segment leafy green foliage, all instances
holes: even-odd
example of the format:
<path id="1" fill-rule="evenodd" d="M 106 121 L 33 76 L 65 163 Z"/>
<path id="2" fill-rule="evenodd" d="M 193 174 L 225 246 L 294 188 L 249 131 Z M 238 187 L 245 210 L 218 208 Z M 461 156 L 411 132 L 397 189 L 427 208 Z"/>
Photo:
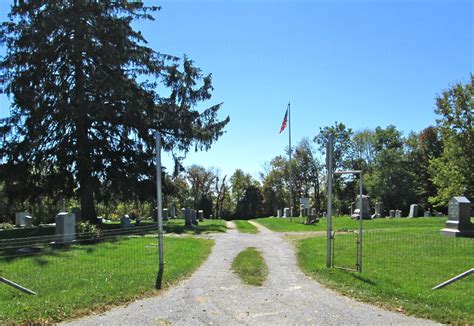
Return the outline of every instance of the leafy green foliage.
<path id="1" fill-rule="evenodd" d="M 465 85 L 457 84 L 451 88 L 443 92 L 441 96 L 437 98 L 435 112 L 440 116 L 437 121 L 443 142 L 443 150 L 440 156 L 432 159 L 430 163 L 430 170 L 433 182 L 437 187 L 437 194 L 429 199 L 435 206 L 445 206 L 452 196 L 465 194 L 470 199 L 474 194 L 474 125 L 473 114 L 474 76 L 471 74 L 471 82 Z"/>
<path id="2" fill-rule="evenodd" d="M 144 6 L 142 2 L 117 1 L 46 1 L 19 1 L 14 4 L 8 21 L 2 24 L 0 30 L 0 42 L 7 45 L 6 54 L 0 62 L 0 71 L 4 76 L 2 85 L 12 99 L 11 115 L 0 122 L 0 134 L 2 138 L 0 157 L 4 162 L 0 172 L 11 197 L 21 200 L 37 198 L 41 195 L 66 198 L 79 195 L 83 217 L 92 221 L 96 218 L 95 199 L 101 199 L 100 186 L 106 184 L 109 191 L 121 194 L 138 193 L 141 188 L 152 188 L 153 170 L 154 131 L 162 132 L 164 149 L 172 152 L 178 162 L 180 152 L 186 152 L 193 147 L 197 150 L 206 150 L 221 136 L 229 118 L 219 121 L 216 116 L 221 104 L 199 111 L 196 104 L 211 99 L 211 75 L 204 76 L 185 55 L 181 61 L 176 57 L 160 54 L 145 46 L 146 41 L 140 32 L 133 30 L 131 23 L 138 19 L 153 20 L 153 14 L 160 8 Z M 170 96 L 164 97 L 157 93 L 158 81 L 171 91 Z"/>

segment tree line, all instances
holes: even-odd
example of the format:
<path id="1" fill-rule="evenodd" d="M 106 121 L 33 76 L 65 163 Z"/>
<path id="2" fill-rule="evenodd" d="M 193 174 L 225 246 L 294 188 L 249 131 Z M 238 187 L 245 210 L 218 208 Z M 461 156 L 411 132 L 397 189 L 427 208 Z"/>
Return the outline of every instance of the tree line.
<path id="1" fill-rule="evenodd" d="M 212 75 L 203 73 L 190 58 L 161 53 L 149 48 L 143 35 L 131 25 L 134 20 L 152 20 L 159 7 L 144 5 L 141 1 L 27 0 L 13 2 L 8 20 L 0 25 L 0 42 L 7 50 L 0 60 L 0 87 L 11 100 L 10 115 L 0 121 L 0 222 L 12 219 L 16 211 L 28 210 L 41 221 L 50 221 L 60 209 L 81 206 L 83 218 L 95 222 L 98 216 L 112 216 L 118 212 L 137 211 L 144 216 L 153 216 L 155 193 L 154 132 L 162 132 L 164 150 L 172 153 L 175 163 L 172 171 L 163 173 L 164 206 L 187 207 L 204 210 L 206 217 L 245 218 L 275 215 L 277 209 L 289 206 L 289 192 L 292 191 L 296 212 L 299 198 L 306 196 L 320 213 L 326 210 L 326 188 L 325 153 L 328 136 L 333 133 L 335 140 L 335 169 L 362 169 L 364 173 L 364 191 L 374 200 L 384 202 L 386 208 L 407 210 L 410 204 L 417 203 L 426 208 L 444 209 L 450 196 L 463 194 L 472 199 L 474 142 L 473 121 L 473 76 L 467 85 L 459 83 L 444 91 L 436 100 L 437 124 L 405 136 L 394 125 L 354 131 L 341 122 L 322 128 L 293 147 L 291 183 L 287 155 L 275 156 L 256 177 L 238 169 L 230 176 L 223 175 L 215 168 L 196 166 L 184 167 L 184 158 L 189 150 L 207 150 L 224 132 L 230 117 L 218 118 L 221 103 L 208 105 L 212 90 Z M 352 177 L 336 177 L 334 181 L 335 209 L 344 214 L 355 197 L 358 180 Z"/>
<path id="2" fill-rule="evenodd" d="M 293 149 L 291 183 L 290 178 L 290 166 L 287 153 L 277 156 L 267 163 L 256 178 L 238 168 L 230 177 L 220 175 L 217 170 L 194 165 L 176 179 L 182 188 L 173 194 L 169 194 L 168 201 L 174 201 L 205 210 L 209 214 L 226 218 L 252 218 L 260 216 L 275 216 L 278 208 L 290 207 L 289 195 L 292 190 L 294 212 L 298 212 L 300 197 L 310 198 L 311 204 L 320 214 L 327 209 L 327 190 L 326 151 L 329 134 L 334 136 L 334 170 L 363 170 L 364 194 L 369 195 L 372 205 L 381 200 L 385 209 L 400 209 L 406 215 L 411 204 L 417 204 L 426 209 L 446 212 L 448 201 L 454 196 L 464 195 L 472 200 L 474 185 L 474 154 L 473 101 L 474 79 L 471 74 L 470 82 L 464 85 L 459 83 L 444 91 L 436 99 L 436 124 L 405 136 L 394 125 L 354 131 L 342 122 L 337 122 L 333 125 L 320 128 L 319 132 L 311 138 L 302 139 Z M 334 206 L 337 213 L 347 214 L 359 191 L 359 177 L 336 175 L 333 180 Z M 178 199 L 177 195 L 190 194 L 186 197 Z"/>

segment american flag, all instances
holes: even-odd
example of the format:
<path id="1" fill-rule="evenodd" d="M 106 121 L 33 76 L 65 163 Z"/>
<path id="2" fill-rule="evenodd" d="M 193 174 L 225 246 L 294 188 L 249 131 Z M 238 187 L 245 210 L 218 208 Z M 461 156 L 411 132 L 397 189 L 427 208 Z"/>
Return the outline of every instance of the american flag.
<path id="1" fill-rule="evenodd" d="M 288 113 L 288 109 L 287 109 L 282 123 L 279 133 L 281 133 L 285 130 L 287 123 Z"/>

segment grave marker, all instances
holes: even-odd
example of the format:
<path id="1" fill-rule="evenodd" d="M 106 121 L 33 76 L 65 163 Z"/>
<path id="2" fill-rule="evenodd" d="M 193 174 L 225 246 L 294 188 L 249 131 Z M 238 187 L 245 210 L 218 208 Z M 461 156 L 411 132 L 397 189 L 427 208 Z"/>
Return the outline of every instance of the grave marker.
<path id="1" fill-rule="evenodd" d="M 412 204 L 411 206 L 410 204 L 409 218 L 413 218 L 418 217 L 418 204 Z"/>
<path id="2" fill-rule="evenodd" d="M 457 196 L 452 198 L 449 203 L 448 208 L 448 220 L 446 223 L 445 228 L 440 231 L 442 235 L 457 237 L 474 237 L 474 224 L 470 222 L 471 216 L 471 202 L 465 197 L 461 196 Z"/>
<path id="3" fill-rule="evenodd" d="M 56 237 L 59 243 L 65 243 L 65 244 L 73 242 L 75 239 L 75 215 L 72 213 L 61 212 L 55 216 L 56 227 L 55 231 Z"/>

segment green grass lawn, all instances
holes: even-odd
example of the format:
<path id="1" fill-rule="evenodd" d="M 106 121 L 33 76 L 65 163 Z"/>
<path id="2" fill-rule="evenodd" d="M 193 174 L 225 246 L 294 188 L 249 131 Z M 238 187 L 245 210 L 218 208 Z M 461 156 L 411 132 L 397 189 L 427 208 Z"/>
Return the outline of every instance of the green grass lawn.
<path id="1" fill-rule="evenodd" d="M 225 220 L 215 219 L 208 219 L 203 222 L 199 222 L 198 226 L 194 229 L 186 228 L 184 219 L 173 219 L 164 222 L 164 231 L 168 233 L 175 233 L 180 234 L 184 233 L 189 234 L 202 234 L 218 232 L 224 233 L 227 231 L 226 222 Z"/>
<path id="2" fill-rule="evenodd" d="M 447 218 L 433 217 L 428 218 L 381 218 L 370 220 L 363 220 L 363 226 L 364 230 L 377 229 L 417 228 L 435 228 L 440 229 L 444 227 Z M 320 219 L 319 223 L 312 225 L 305 225 L 301 223 L 302 219 L 298 217 L 294 218 L 292 223 L 289 218 L 277 218 L 271 217 L 269 218 L 263 218 L 255 219 L 254 221 L 261 224 L 266 227 L 275 232 L 289 232 L 294 231 L 298 232 L 311 231 L 325 231 L 327 226 L 327 218 Z M 358 230 L 360 221 L 351 219 L 347 216 L 341 216 L 339 217 L 333 217 L 333 230 L 341 229 Z"/>
<path id="3" fill-rule="evenodd" d="M 430 290 L 436 285 L 474 267 L 474 239 L 442 237 L 439 233 L 439 227 L 414 228 L 412 222 L 431 224 L 430 220 L 418 219 L 420 220 L 394 219 L 387 222 L 407 223 L 407 228 L 393 228 L 382 231 L 364 231 L 363 250 L 363 273 L 349 272 L 337 269 L 326 270 L 326 237 L 322 236 L 303 239 L 297 242 L 297 254 L 300 267 L 305 273 L 329 287 L 358 299 L 384 307 L 420 317 L 433 319 L 443 323 L 466 324 L 474 324 L 474 276 L 470 276 L 439 290 Z M 344 267 L 355 267 L 356 243 L 356 235 L 336 233 L 335 254 L 335 264 Z M 385 224 L 382 220 L 381 227 Z"/>
<path id="4" fill-rule="evenodd" d="M 158 264 L 156 238 L 148 236 L 132 236 L 91 245 L 74 245 L 68 248 L 51 250 L 47 248 L 39 254 L 27 257 L 1 257 L 0 262 L 0 276 L 10 279 L 38 293 L 36 296 L 31 296 L 0 283 L 0 324 L 35 322 L 55 322 L 83 315 L 93 311 L 100 311 L 110 306 L 128 302 L 136 298 L 156 293 L 155 286 Z M 209 255 L 213 244 L 211 240 L 186 237 L 165 237 L 165 267 L 162 284 L 164 288 L 191 274 Z"/>
<path id="5" fill-rule="evenodd" d="M 232 268 L 234 272 L 238 275 L 245 284 L 257 286 L 261 286 L 265 281 L 268 274 L 268 268 L 263 257 L 259 251 L 252 247 L 249 247 L 243 251 L 238 254 L 235 258 L 232 263 Z"/>
<path id="6" fill-rule="evenodd" d="M 254 225 L 250 223 L 246 220 L 236 220 L 232 221 L 234 222 L 239 232 L 243 233 L 254 234 L 258 233 L 258 229 Z"/>

